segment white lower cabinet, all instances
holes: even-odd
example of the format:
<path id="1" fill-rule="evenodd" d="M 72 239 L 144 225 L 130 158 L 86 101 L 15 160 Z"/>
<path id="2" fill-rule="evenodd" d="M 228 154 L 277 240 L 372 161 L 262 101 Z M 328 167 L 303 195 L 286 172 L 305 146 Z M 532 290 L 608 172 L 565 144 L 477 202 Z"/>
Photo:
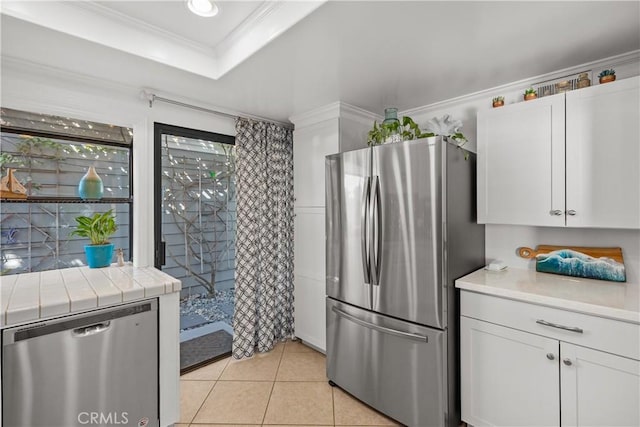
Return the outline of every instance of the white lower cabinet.
<path id="1" fill-rule="evenodd" d="M 562 401 L 561 426 L 640 426 L 640 361 L 562 342 L 561 353 L 562 358 L 560 374 L 561 403 Z"/>
<path id="2" fill-rule="evenodd" d="M 463 420 L 475 426 L 550 426 L 558 424 L 560 417 L 560 403 L 557 355 L 559 351 L 558 341 L 462 316 L 461 321 L 461 375 L 462 409 Z"/>
<path id="3" fill-rule="evenodd" d="M 500 324 L 495 323 L 507 301 L 499 298 L 474 295 L 465 303 L 466 292 L 462 292 L 460 332 L 461 370 L 461 400 L 463 421 L 475 426 L 640 426 L 640 360 L 613 354 L 605 343 L 609 337 L 597 337 L 598 328 L 589 325 L 580 332 L 576 330 L 584 323 L 584 315 L 573 313 L 577 317 L 566 322 L 575 330 L 567 330 L 541 325 L 536 322 L 542 312 L 547 317 L 566 317 L 567 311 L 545 308 L 540 312 L 533 303 L 520 306 L 513 324 L 517 324 L 524 318 L 533 325 L 526 331 L 510 328 L 509 318 L 500 319 Z M 609 327 L 609 334 L 616 336 L 618 323 L 623 333 L 628 323 L 588 316 L 596 322 L 601 321 Z M 603 343 L 600 349 L 576 344 L 582 341 L 588 345 Z M 495 306 L 493 300 L 502 300 Z"/>

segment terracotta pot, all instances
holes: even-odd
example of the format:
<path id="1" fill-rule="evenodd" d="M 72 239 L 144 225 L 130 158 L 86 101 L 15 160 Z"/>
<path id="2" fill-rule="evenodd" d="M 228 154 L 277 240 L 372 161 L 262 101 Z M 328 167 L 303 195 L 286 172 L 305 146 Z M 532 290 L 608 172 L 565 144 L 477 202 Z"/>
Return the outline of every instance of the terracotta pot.
<path id="1" fill-rule="evenodd" d="M 527 101 L 532 100 L 537 98 L 537 94 L 525 94 L 524 96 L 524 100 Z"/>
<path id="2" fill-rule="evenodd" d="M 616 75 L 608 75 L 606 76 L 600 77 L 599 80 L 600 84 L 616 81 Z"/>
<path id="3" fill-rule="evenodd" d="M 495 108 L 496 108 L 504 106 L 504 101 L 494 101 L 492 104 L 494 109 Z"/>

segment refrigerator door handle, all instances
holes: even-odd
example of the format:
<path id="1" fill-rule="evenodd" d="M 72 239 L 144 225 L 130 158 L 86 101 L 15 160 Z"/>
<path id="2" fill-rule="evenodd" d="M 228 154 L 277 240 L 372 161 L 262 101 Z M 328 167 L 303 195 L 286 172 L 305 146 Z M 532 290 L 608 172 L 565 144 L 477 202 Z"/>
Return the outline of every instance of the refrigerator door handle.
<path id="1" fill-rule="evenodd" d="M 338 315 L 355 323 L 364 327 L 388 334 L 419 341 L 422 342 L 428 342 L 428 337 L 418 334 L 411 333 L 389 328 L 371 323 L 358 318 L 359 317 L 354 316 L 339 309 L 334 306 L 331 310 Z"/>
<path id="2" fill-rule="evenodd" d="M 369 248 L 367 236 L 368 234 L 368 210 L 371 194 L 371 178 L 366 178 L 366 185 L 364 191 L 362 206 L 361 223 L 361 246 L 362 262 L 365 284 L 369 285 L 371 282 L 371 273 L 369 255 Z"/>
<path id="3" fill-rule="evenodd" d="M 381 258 L 382 248 L 382 237 L 381 239 L 382 225 L 381 198 L 380 181 L 379 176 L 375 176 L 375 183 L 374 198 L 372 220 L 374 228 L 374 242 L 372 243 L 373 247 L 373 258 L 375 277 L 373 284 L 379 287 L 380 283 Z M 373 221 L 373 217 L 375 214 L 375 221 Z"/>

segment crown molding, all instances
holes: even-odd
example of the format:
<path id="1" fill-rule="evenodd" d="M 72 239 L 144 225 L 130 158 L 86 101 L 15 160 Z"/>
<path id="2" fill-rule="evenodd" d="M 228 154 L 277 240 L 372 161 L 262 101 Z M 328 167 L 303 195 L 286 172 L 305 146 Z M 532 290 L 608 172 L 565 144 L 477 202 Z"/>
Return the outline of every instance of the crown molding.
<path id="1" fill-rule="evenodd" d="M 292 116 L 288 119 L 295 125 L 296 130 L 306 127 L 315 125 L 329 120 L 338 119 L 347 119 L 369 125 L 375 120 L 380 120 L 381 116 L 375 114 L 356 106 L 351 105 L 340 101 L 338 101 Z"/>
<path id="2" fill-rule="evenodd" d="M 328 0 L 316 0 L 314 1 L 268 1 L 259 7 L 215 47 L 215 56 L 217 60 L 219 77 L 227 73 L 273 40 L 324 4 Z"/>
<path id="3" fill-rule="evenodd" d="M 159 38 L 179 44 L 191 49 L 197 50 L 205 54 L 210 55 L 214 54 L 213 48 L 203 43 L 200 43 L 159 27 L 107 7 L 94 1 L 71 1 L 69 6 L 84 9 L 98 15 L 105 16 L 114 21 L 127 26 L 143 30 Z"/>
<path id="4" fill-rule="evenodd" d="M 20 2 L 3 2 L 1 13 L 44 27 L 128 53 L 210 78 L 217 78 L 217 63 L 212 54 L 186 45 L 176 39 L 163 36 L 156 31 L 149 31 L 149 26 L 138 28 L 113 14 L 103 14 L 98 12 L 102 7 L 79 7 L 72 1 L 54 2 L 37 2 L 24 1 Z"/>
<path id="5" fill-rule="evenodd" d="M 118 50 L 215 80 L 218 79 L 276 38 L 326 2 L 326 0 L 312 1 L 279 1 L 267 1 L 259 7 L 214 48 L 202 44 L 152 25 L 92 1 L 47 1 L 43 2 L 15 1 L 2 3 L 2 13 L 12 17 Z"/>
<path id="6" fill-rule="evenodd" d="M 335 119 L 339 117 L 339 110 L 340 102 L 338 101 L 301 113 L 290 116 L 289 119 L 295 126 L 296 130 L 323 122 L 329 120 Z"/>
<path id="7" fill-rule="evenodd" d="M 580 72 L 588 70 L 599 71 L 602 69 L 640 61 L 640 50 L 636 50 L 630 52 L 601 59 L 562 69 L 557 71 L 528 78 L 457 97 L 442 101 L 402 111 L 398 115 L 417 116 L 428 113 L 429 111 L 453 107 L 483 98 L 490 98 L 498 94 L 513 91 L 520 90 L 542 82 L 557 79 Z"/>
<path id="8" fill-rule="evenodd" d="M 364 125 L 371 126 L 374 121 L 380 122 L 385 118 L 378 114 L 373 113 L 369 111 L 353 105 L 342 102 L 340 105 L 340 118 L 351 120 L 355 122 L 360 123 Z"/>
<path id="9" fill-rule="evenodd" d="M 283 3 L 271 1 L 265 1 L 248 16 L 220 42 L 216 47 L 216 51 L 225 51 L 230 49 L 235 44 L 248 32 L 255 26 L 268 19 L 269 15 L 273 14 L 278 8 L 282 6 Z"/>

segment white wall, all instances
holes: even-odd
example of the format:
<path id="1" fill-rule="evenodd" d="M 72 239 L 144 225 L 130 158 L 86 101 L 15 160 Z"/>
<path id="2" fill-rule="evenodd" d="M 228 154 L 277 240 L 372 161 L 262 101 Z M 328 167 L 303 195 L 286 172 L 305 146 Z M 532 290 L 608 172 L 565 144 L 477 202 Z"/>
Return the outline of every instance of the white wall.
<path id="1" fill-rule="evenodd" d="M 580 229 L 564 228 L 494 225 L 486 225 L 486 262 L 500 258 L 513 267 L 535 269 L 535 262 L 519 258 L 516 254 L 516 248 L 523 246 L 533 247 L 542 244 L 551 244 L 577 246 L 622 247 L 625 261 L 628 283 L 640 284 L 640 230 Z M 614 68 L 619 79 L 640 75 L 640 52 L 636 51 L 625 55 L 609 58 L 544 75 L 511 83 L 435 104 L 404 111 L 398 114 L 410 116 L 423 128 L 429 119 L 447 114 L 463 122 L 462 132 L 469 138 L 468 148 L 475 152 L 476 142 L 476 115 L 479 110 L 491 108 L 492 97 L 500 95 L 505 96 L 505 104 L 521 102 L 524 89 L 536 83 L 559 78 L 587 70 L 592 70 L 591 84 L 598 84 L 596 75 L 604 68 Z"/>
<path id="2" fill-rule="evenodd" d="M 141 96 L 142 88 L 125 86 L 81 75 L 73 74 L 32 63 L 2 57 L 1 89 L 0 103 L 4 107 L 40 113 L 57 115 L 129 127 L 134 130 L 133 159 L 134 197 L 133 260 L 135 265 L 144 266 L 154 265 L 154 220 L 153 161 L 154 121 L 190 128 L 230 135 L 235 135 L 234 123 L 232 119 L 158 102 L 151 108 Z M 181 99 L 169 94 L 162 94 L 169 97 Z"/>

